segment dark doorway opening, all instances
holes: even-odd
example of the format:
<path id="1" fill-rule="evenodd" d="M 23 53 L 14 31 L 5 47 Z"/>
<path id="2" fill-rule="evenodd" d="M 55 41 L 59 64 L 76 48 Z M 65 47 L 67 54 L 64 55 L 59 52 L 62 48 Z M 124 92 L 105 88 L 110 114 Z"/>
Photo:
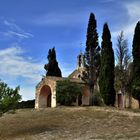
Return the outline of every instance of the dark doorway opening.
<path id="1" fill-rule="evenodd" d="M 51 88 L 47 85 L 46 85 L 42 87 L 40 92 L 39 99 L 39 108 L 42 108 L 51 107 Z"/>

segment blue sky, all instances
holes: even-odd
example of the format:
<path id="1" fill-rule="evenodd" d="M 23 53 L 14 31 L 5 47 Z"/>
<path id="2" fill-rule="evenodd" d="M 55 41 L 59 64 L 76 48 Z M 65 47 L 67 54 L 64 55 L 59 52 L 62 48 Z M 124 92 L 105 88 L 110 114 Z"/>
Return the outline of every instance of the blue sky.
<path id="1" fill-rule="evenodd" d="M 23 100 L 33 99 L 35 95 L 35 87 L 41 79 L 42 75 L 45 75 L 44 64 L 47 63 L 47 59 L 48 49 L 55 46 L 57 55 L 57 59 L 60 67 L 62 71 L 62 76 L 67 76 L 76 68 L 76 64 L 77 56 L 81 49 L 81 41 L 82 43 L 82 50 L 84 51 L 85 47 L 86 35 L 87 26 L 90 13 L 93 12 L 95 15 L 97 22 L 97 31 L 99 34 L 99 44 L 101 40 L 102 28 L 104 23 L 107 22 L 109 26 L 112 36 L 113 47 L 115 51 L 116 43 L 116 39 L 121 30 L 123 30 L 125 36 L 128 41 L 129 47 L 131 52 L 131 44 L 135 25 L 140 19 L 140 0 L 68 0 L 21 0 L 23 1 L 15 0 L 0 0 L 0 79 L 7 83 L 13 88 L 20 84 L 21 89 L 20 93 L 22 96 Z"/>

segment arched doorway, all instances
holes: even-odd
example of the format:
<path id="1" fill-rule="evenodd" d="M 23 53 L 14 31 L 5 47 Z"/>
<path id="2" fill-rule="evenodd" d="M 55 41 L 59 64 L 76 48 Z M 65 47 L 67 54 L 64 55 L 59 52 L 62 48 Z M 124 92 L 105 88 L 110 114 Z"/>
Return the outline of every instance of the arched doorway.
<path id="1" fill-rule="evenodd" d="M 46 85 L 42 87 L 40 91 L 39 98 L 39 108 L 42 108 L 51 107 L 51 88 L 47 85 Z"/>

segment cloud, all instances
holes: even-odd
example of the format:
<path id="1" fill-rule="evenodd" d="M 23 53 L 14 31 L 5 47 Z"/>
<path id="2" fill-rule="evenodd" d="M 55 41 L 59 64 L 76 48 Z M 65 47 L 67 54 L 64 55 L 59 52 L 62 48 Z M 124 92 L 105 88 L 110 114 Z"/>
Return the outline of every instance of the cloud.
<path id="1" fill-rule="evenodd" d="M 119 32 L 124 31 L 125 36 L 128 38 L 132 39 L 133 33 L 134 35 L 134 31 L 136 24 L 136 20 L 135 22 L 128 24 L 130 25 L 127 24 L 122 26 L 117 30 L 112 32 L 112 37 L 116 37 L 121 33 Z"/>
<path id="2" fill-rule="evenodd" d="M 41 78 L 40 74 L 42 70 L 42 65 L 39 63 L 35 62 L 30 59 L 27 58 L 23 56 L 24 51 L 21 48 L 21 47 L 16 44 L 14 44 L 10 47 L 2 50 L 0 50 L 0 68 L 0 76 L 7 78 L 7 79 L 11 77 L 14 79 L 19 78 L 21 78 L 30 83 L 34 83 L 38 82 Z"/>
<path id="3" fill-rule="evenodd" d="M 37 18 L 38 19 L 33 20 L 33 24 L 34 23 L 38 25 L 44 25 L 59 26 L 75 26 L 75 24 L 78 24 L 84 22 L 84 18 L 83 18 L 85 14 L 84 12 L 79 12 L 73 13 L 75 12 L 67 13 L 60 13 L 62 12 L 58 13 L 52 12 L 47 14 L 46 14 Z"/>
<path id="4" fill-rule="evenodd" d="M 140 20 L 140 7 L 139 9 L 140 5 L 140 2 L 136 1 L 132 2 L 124 4 L 125 9 L 126 8 L 128 16 L 129 16 L 129 20 L 131 21 L 136 20 Z"/>
<path id="5" fill-rule="evenodd" d="M 7 37 L 14 38 L 23 39 L 27 39 L 32 37 L 34 36 L 30 33 L 26 32 L 20 27 L 16 24 L 12 22 L 10 22 L 6 20 L 4 20 L 4 25 L 7 26 L 7 30 L 0 33 Z"/>
<path id="6" fill-rule="evenodd" d="M 9 37 L 17 37 L 21 39 L 25 39 L 30 37 L 30 35 L 26 33 L 27 34 L 23 33 L 25 34 L 21 33 L 20 33 L 12 31 L 6 31 L 8 32 L 3 32 L 3 35 Z"/>
<path id="7" fill-rule="evenodd" d="M 134 34 L 134 30 L 137 23 L 140 19 L 140 7 L 139 9 L 140 5 L 140 2 L 137 2 L 133 1 L 135 2 L 126 3 L 124 6 L 127 11 L 128 17 L 129 17 L 126 27 L 124 28 L 127 35 L 128 34 L 130 36 L 132 36 Z"/>
<path id="8" fill-rule="evenodd" d="M 124 23 L 120 26 L 119 27 L 117 30 L 112 32 L 112 36 L 115 37 L 119 36 L 117 35 L 120 34 L 121 30 L 123 30 L 126 37 L 130 39 L 132 43 L 132 39 L 134 32 L 135 27 L 137 23 L 140 19 L 140 7 L 139 9 L 140 5 L 140 2 L 133 1 L 129 2 L 131 1 L 123 3 L 123 6 L 126 12 L 127 16 L 126 22 Z M 126 18 L 125 16 L 124 18 Z"/>
<path id="9" fill-rule="evenodd" d="M 41 80 L 42 76 L 41 76 L 43 68 L 43 64 L 38 63 L 40 62 L 33 61 L 33 59 L 29 57 L 30 58 L 23 56 L 25 52 L 18 44 L 14 44 L 10 47 L 3 49 L 0 50 L 0 72 L 0 77 L 4 77 L 4 81 L 7 83 L 14 88 L 18 85 L 20 85 L 20 93 L 22 96 L 22 100 L 25 100 L 34 99 L 35 95 L 35 87 Z M 62 71 L 63 76 L 65 77 L 67 76 L 73 71 L 68 64 L 64 64 L 64 66 L 60 66 Z M 17 81 L 20 79 L 20 82 Z M 15 83 L 13 82 L 14 80 L 15 82 Z"/>
<path id="10" fill-rule="evenodd" d="M 101 3 L 109 3 L 114 1 L 116 0 L 101 0 Z"/>

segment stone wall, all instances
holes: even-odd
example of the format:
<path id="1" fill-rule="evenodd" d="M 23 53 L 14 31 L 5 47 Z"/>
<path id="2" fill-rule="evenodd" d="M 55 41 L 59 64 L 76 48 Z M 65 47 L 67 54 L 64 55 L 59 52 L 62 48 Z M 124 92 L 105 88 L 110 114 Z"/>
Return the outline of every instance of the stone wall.
<path id="1" fill-rule="evenodd" d="M 35 107 L 36 109 L 41 108 L 52 107 L 56 107 L 57 103 L 56 102 L 56 87 L 57 81 L 65 80 L 68 78 L 64 78 L 56 77 L 48 76 L 44 78 L 43 78 L 41 82 L 36 86 L 35 104 Z M 82 101 L 83 105 L 88 105 L 89 100 L 87 99 L 89 98 L 88 95 L 89 94 L 87 88 L 85 87 L 83 91 L 84 91 L 83 94 Z M 83 84 L 83 82 L 81 80 L 77 79 L 70 79 L 70 81 Z M 49 106 L 47 102 L 48 102 L 48 100 L 50 93 L 51 95 L 51 105 Z M 45 88 L 43 87 L 46 86 L 46 91 L 44 91 L 41 89 Z M 49 92 L 49 93 L 46 92 L 50 91 Z M 45 95 L 46 93 L 46 97 Z"/>
<path id="2" fill-rule="evenodd" d="M 60 80 L 61 79 L 63 78 L 56 77 L 52 77 L 48 76 L 48 77 L 43 78 L 41 82 L 36 86 L 36 93 L 35 102 L 35 106 L 36 110 L 38 108 L 40 108 L 41 104 L 45 104 L 45 100 L 47 102 L 45 99 L 41 100 L 40 101 L 41 96 L 40 98 L 41 93 L 41 89 L 45 86 L 48 86 L 50 88 L 51 92 L 51 107 L 56 107 L 56 81 Z M 46 106 L 47 108 L 47 105 Z"/>
<path id="3" fill-rule="evenodd" d="M 125 94 L 125 95 L 121 93 L 117 93 L 116 96 L 116 101 L 115 106 L 119 108 L 126 108 L 139 109 L 139 105 L 138 101 L 128 94 Z M 118 99 L 119 95 L 121 97 L 122 98 Z"/>

